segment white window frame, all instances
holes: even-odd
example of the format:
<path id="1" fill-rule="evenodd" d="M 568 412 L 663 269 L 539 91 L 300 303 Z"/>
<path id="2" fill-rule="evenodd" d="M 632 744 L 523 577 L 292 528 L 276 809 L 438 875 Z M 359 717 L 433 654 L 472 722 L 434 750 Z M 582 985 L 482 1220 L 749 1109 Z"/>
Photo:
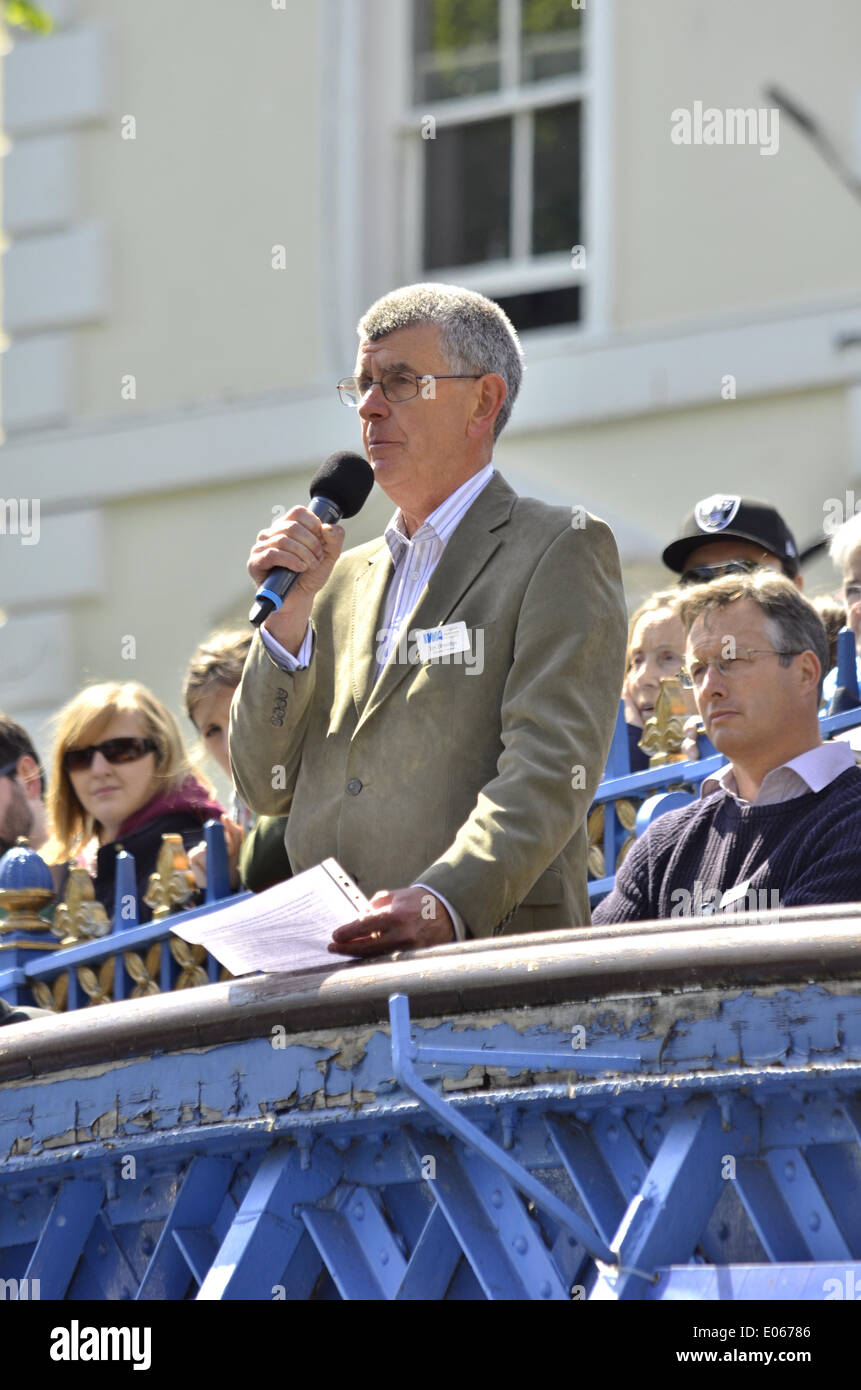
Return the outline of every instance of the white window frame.
<path id="1" fill-rule="evenodd" d="M 502 68 L 499 91 L 417 105 L 407 104 L 397 126 L 403 179 L 401 280 L 405 282 L 426 278 L 457 283 L 496 297 L 581 285 L 584 291 L 580 322 L 531 331 L 536 334 L 576 333 L 578 337 L 607 334 L 610 323 L 612 144 L 612 43 L 615 0 L 589 0 L 582 11 L 584 70 L 569 76 L 515 86 L 511 60 L 517 38 L 518 9 L 514 0 L 502 0 L 501 22 Z M 431 114 L 438 129 L 503 116 L 513 117 L 511 258 L 477 265 L 437 267 L 428 273 L 423 266 L 424 196 L 422 122 Z M 570 251 L 540 256 L 528 255 L 533 111 L 575 100 L 581 101 L 581 237 L 585 252 L 585 266 L 575 266 Z M 413 66 L 412 25 L 413 4 L 403 2 L 400 47 L 408 80 L 404 85 L 411 101 Z"/>

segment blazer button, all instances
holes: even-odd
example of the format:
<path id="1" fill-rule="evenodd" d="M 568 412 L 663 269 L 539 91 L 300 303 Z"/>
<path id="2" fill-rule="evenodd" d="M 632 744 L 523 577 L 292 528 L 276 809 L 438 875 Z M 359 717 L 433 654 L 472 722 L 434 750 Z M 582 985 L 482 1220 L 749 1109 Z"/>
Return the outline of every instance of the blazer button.
<path id="1" fill-rule="evenodd" d="M 355 796 L 359 795 L 363 787 L 362 781 L 358 779 L 352 779 L 347 783 L 346 790 L 350 795 Z"/>

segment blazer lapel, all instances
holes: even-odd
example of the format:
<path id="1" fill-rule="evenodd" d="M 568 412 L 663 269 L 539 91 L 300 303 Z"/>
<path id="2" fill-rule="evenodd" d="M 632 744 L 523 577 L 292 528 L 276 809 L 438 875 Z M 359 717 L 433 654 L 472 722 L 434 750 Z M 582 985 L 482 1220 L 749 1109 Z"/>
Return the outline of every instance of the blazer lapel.
<path id="1" fill-rule="evenodd" d="M 499 475 L 495 475 L 469 509 L 445 547 L 442 557 L 408 622 L 408 629 L 426 629 L 444 624 L 501 543 L 495 531 L 509 519 L 516 495 Z M 372 716 L 399 685 L 411 669 L 409 663 L 398 660 L 397 646 L 370 694 L 360 717 L 360 725 Z"/>
<path id="2" fill-rule="evenodd" d="M 378 550 L 374 552 L 356 578 L 353 591 L 351 622 L 351 676 L 353 699 L 359 716 L 373 684 L 376 668 L 378 640 L 387 587 L 393 572 L 393 562 L 387 542 L 383 539 Z"/>

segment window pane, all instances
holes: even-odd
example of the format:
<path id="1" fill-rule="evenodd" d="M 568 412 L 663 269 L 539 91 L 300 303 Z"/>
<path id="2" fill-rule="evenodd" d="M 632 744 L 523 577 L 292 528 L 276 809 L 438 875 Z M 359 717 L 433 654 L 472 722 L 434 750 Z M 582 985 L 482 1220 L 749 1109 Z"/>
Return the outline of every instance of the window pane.
<path id="1" fill-rule="evenodd" d="M 579 286 L 569 288 L 532 292 L 502 297 L 496 296 L 497 301 L 508 315 L 518 332 L 579 322 L 581 315 L 581 292 Z"/>
<path id="2" fill-rule="evenodd" d="M 414 100 L 419 103 L 431 100 L 459 97 L 498 89 L 500 80 L 499 35 L 499 0 L 414 0 L 414 57 L 415 71 Z"/>
<path id="3" fill-rule="evenodd" d="M 435 139 L 425 142 L 425 230 L 424 263 L 426 268 L 466 265 L 509 257 L 510 251 L 510 211 L 511 119 L 505 118 L 440 129 Z"/>
<path id="4" fill-rule="evenodd" d="M 573 8 L 570 0 L 522 0 L 521 69 L 521 80 L 526 83 L 582 71 L 582 47 L 581 10 Z"/>
<path id="5" fill-rule="evenodd" d="M 580 102 L 536 111 L 534 118 L 534 135 L 532 253 L 536 255 L 567 250 L 580 243 Z"/>

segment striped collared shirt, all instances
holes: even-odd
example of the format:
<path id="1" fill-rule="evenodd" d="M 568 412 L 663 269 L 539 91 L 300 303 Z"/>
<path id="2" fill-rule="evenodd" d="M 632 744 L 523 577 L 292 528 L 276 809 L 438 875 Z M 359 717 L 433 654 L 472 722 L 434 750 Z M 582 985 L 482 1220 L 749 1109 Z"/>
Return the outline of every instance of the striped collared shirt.
<path id="1" fill-rule="evenodd" d="M 494 470 L 492 462 L 457 488 L 421 525 L 411 538 L 407 536 L 403 513 L 398 509 L 384 532 L 393 559 L 394 571 L 387 590 L 382 628 L 378 636 L 376 678 L 399 643 L 407 622 L 440 560 L 448 541 L 469 508 L 490 481 Z"/>
<path id="2" fill-rule="evenodd" d="M 398 642 L 403 628 L 442 557 L 446 545 L 461 520 L 493 476 L 494 468 L 492 461 L 458 488 L 423 522 L 412 538 L 407 536 L 403 513 L 398 509 L 386 528 L 385 537 L 392 555 L 394 570 L 387 589 L 382 628 L 377 635 L 377 651 L 376 680 Z M 289 671 L 304 669 L 310 663 L 313 647 L 310 621 L 303 643 L 295 657 L 284 649 L 263 626 L 259 629 L 263 643 L 278 665 Z"/>

